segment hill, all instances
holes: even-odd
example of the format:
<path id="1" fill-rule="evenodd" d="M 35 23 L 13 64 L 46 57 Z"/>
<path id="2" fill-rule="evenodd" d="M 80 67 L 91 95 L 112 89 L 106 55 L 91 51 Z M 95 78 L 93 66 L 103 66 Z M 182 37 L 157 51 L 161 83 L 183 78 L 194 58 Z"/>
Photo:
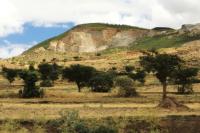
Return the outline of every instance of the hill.
<path id="1" fill-rule="evenodd" d="M 28 53 L 38 49 L 39 48 L 43 48 L 47 50 L 62 52 L 93 52 L 100 51 L 106 49 L 110 47 L 127 46 L 131 43 L 135 41 L 135 40 L 144 36 L 148 33 L 149 30 L 131 26 L 125 25 L 116 25 L 97 23 L 93 23 L 89 24 L 84 24 L 76 26 L 68 31 L 62 34 L 44 41 L 33 47 L 24 53 Z"/>
<path id="2" fill-rule="evenodd" d="M 19 56 L 11 58 L 6 61 L 9 66 L 14 66 L 25 67 L 32 63 L 36 64 L 40 63 L 44 59 L 50 62 L 53 60 L 55 60 L 62 65 L 68 65 L 76 63 L 90 65 L 102 69 L 108 69 L 114 66 L 115 67 L 120 68 L 126 64 L 134 63 L 141 54 L 139 50 L 156 49 L 160 49 L 165 52 L 173 52 L 180 55 L 186 59 L 191 60 L 190 56 L 193 60 L 200 60 L 199 54 L 192 54 L 192 57 L 189 53 L 198 53 L 199 48 L 200 31 L 199 24 L 193 25 L 183 25 L 182 28 L 177 30 L 165 27 L 157 27 L 153 29 L 144 29 L 142 28 L 124 25 L 116 25 L 96 23 L 92 23 L 90 24 L 84 24 L 76 26 L 68 31 L 62 34 L 44 41 L 33 47 Z M 190 61 L 190 64 L 195 64 L 199 66 L 197 61 L 192 62 Z M 189 45 L 194 42 L 197 41 L 194 45 Z M 183 48 L 185 52 L 181 52 Z"/>

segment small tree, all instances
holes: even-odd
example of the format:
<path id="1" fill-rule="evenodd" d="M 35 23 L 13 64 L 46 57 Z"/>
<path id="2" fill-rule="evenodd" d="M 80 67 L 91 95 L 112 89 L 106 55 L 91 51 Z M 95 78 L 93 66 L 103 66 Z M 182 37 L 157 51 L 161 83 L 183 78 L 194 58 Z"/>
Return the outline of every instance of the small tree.
<path id="1" fill-rule="evenodd" d="M 50 76 L 50 78 L 52 81 L 54 85 L 54 81 L 59 79 L 59 73 L 60 75 L 62 71 L 62 67 L 58 65 L 55 63 L 53 63 L 52 68 L 52 70 Z"/>
<path id="2" fill-rule="evenodd" d="M 74 82 L 76 83 L 78 88 L 78 92 L 81 92 L 81 88 L 86 85 L 88 85 L 90 80 L 93 76 L 96 71 L 93 67 L 85 66 L 77 64 L 75 65 L 71 65 L 70 67 L 66 67 L 63 71 L 63 77 L 64 79 L 68 79 L 69 81 Z"/>
<path id="3" fill-rule="evenodd" d="M 20 79 L 21 77 L 24 81 L 24 88 L 21 90 L 19 92 L 20 97 L 24 98 L 28 98 L 41 97 L 43 96 L 43 90 L 40 89 L 39 86 L 36 86 L 36 82 L 38 81 L 38 77 L 36 72 L 24 70 L 20 72 L 19 73 Z"/>
<path id="4" fill-rule="evenodd" d="M 2 69 L 3 75 L 9 82 L 11 86 L 12 82 L 14 82 L 14 81 L 17 76 L 17 70 L 15 69 L 11 69 L 4 67 Z"/>
<path id="5" fill-rule="evenodd" d="M 128 76 L 134 80 L 135 81 L 137 81 L 143 84 L 145 83 L 146 72 L 145 71 L 140 69 L 136 69 L 134 72 L 128 73 Z"/>
<path id="6" fill-rule="evenodd" d="M 38 66 L 39 70 L 37 71 L 39 71 L 41 75 L 41 79 L 44 81 L 41 82 L 41 86 L 45 87 L 49 87 L 53 86 L 55 80 L 59 79 L 59 75 L 61 72 L 61 67 L 55 63 L 53 64 L 52 65 L 45 62 L 43 63 Z"/>
<path id="7" fill-rule="evenodd" d="M 188 94 L 193 93 L 193 89 L 192 85 L 195 80 L 197 80 L 196 77 L 198 74 L 198 69 L 196 68 L 182 68 L 178 69 L 175 73 L 175 83 L 178 84 L 178 93 L 181 94 Z"/>
<path id="8" fill-rule="evenodd" d="M 35 65 L 29 65 L 29 70 L 32 71 L 36 71 L 35 67 L 33 66 Z"/>
<path id="9" fill-rule="evenodd" d="M 182 61 L 177 55 L 161 54 L 154 53 L 150 54 L 147 54 L 147 55 L 140 58 L 140 63 L 142 67 L 143 65 L 144 70 L 146 70 L 148 72 L 153 72 L 158 79 L 161 83 L 163 87 L 163 97 L 162 95 L 163 101 L 167 96 L 167 89 L 168 81 L 174 79 L 173 74 L 180 66 Z"/>
<path id="10" fill-rule="evenodd" d="M 119 76 L 121 77 L 117 77 L 115 80 L 115 86 L 118 86 L 119 88 L 119 93 L 118 91 L 119 96 L 127 97 L 136 96 L 139 94 L 137 93 L 134 87 L 134 81 L 130 78 L 126 76 Z"/>
<path id="11" fill-rule="evenodd" d="M 125 69 L 127 73 L 131 73 L 134 69 L 135 71 L 135 67 L 130 65 L 126 66 L 125 65 Z"/>
<path id="12" fill-rule="evenodd" d="M 98 74 L 95 76 L 91 78 L 90 83 L 91 88 L 93 92 L 109 92 L 111 89 L 113 85 L 113 79 L 112 75 L 111 75 L 108 73 L 102 73 Z"/>

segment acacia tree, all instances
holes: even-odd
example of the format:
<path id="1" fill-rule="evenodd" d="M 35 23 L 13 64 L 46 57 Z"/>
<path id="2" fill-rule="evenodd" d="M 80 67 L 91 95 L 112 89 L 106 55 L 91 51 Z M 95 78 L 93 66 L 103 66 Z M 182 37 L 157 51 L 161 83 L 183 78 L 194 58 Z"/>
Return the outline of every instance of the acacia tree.
<path id="1" fill-rule="evenodd" d="M 181 66 L 182 62 L 182 60 L 176 55 L 163 54 L 153 53 L 149 53 L 151 54 L 146 54 L 146 55 L 141 57 L 140 59 L 140 63 L 141 65 L 144 69 L 145 70 L 150 73 L 151 71 L 156 76 L 161 83 L 163 87 L 163 97 L 162 95 L 163 101 L 167 96 L 167 89 L 168 81 L 172 80 L 174 77 L 173 75 L 176 70 Z"/>
<path id="2" fill-rule="evenodd" d="M 200 71 L 196 68 L 182 68 L 178 69 L 175 73 L 175 83 L 178 84 L 178 93 L 181 94 L 188 94 L 193 92 L 192 83 L 195 82 L 196 79 L 197 81 L 196 76 L 198 75 L 198 71 Z"/>
<path id="3" fill-rule="evenodd" d="M 14 82 L 14 81 L 17 76 L 17 72 L 19 72 L 15 69 L 12 69 L 4 67 L 2 69 L 3 75 L 9 82 L 11 86 L 12 82 Z"/>
<path id="4" fill-rule="evenodd" d="M 66 67 L 63 71 L 63 78 L 66 79 L 67 79 L 72 82 L 75 82 L 78 88 L 78 92 L 81 92 L 81 88 L 85 86 L 86 85 L 88 85 L 90 80 L 93 76 L 96 71 L 93 67 L 86 66 L 77 64 L 75 65 L 71 65 L 70 67 Z"/>

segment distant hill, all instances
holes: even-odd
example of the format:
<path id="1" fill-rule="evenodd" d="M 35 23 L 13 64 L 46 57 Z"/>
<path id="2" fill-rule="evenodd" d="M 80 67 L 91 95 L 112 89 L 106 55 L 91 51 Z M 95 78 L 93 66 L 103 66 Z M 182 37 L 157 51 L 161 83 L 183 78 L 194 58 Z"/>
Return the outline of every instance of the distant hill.
<path id="1" fill-rule="evenodd" d="M 200 57 L 200 24 L 192 25 L 184 25 L 178 30 L 165 27 L 157 27 L 153 29 L 147 29 L 125 25 L 117 25 L 97 23 L 92 23 L 90 24 L 84 24 L 76 26 L 69 30 L 64 33 L 52 38 L 46 40 L 36 45 L 30 49 L 26 51 L 21 55 L 7 60 L 6 63 L 13 67 L 17 66 L 22 67 L 27 66 L 34 63 L 40 63 L 44 59 L 49 62 L 55 60 L 62 65 L 67 65 L 77 63 L 90 65 L 96 67 L 96 68 L 107 69 L 114 66 L 119 67 L 123 67 L 124 64 L 128 64 L 134 60 L 136 60 L 141 54 L 140 50 L 157 49 L 169 53 L 173 53 L 178 54 L 185 59 L 190 61 L 190 64 L 200 67 L 199 63 Z M 5 64 L 5 61 L 2 63 Z"/>
<path id="2" fill-rule="evenodd" d="M 89 24 L 84 24 L 76 26 L 68 31 L 62 34 L 44 41 L 33 47 L 24 53 L 27 53 L 38 49 L 39 48 L 43 48 L 46 50 L 56 51 L 61 52 L 94 52 L 104 50 L 110 47 L 128 46 L 128 45 L 136 40 L 145 36 L 148 34 L 149 30 L 147 29 L 140 28 L 126 25 L 116 25 L 108 24 L 96 23 L 93 23 Z"/>

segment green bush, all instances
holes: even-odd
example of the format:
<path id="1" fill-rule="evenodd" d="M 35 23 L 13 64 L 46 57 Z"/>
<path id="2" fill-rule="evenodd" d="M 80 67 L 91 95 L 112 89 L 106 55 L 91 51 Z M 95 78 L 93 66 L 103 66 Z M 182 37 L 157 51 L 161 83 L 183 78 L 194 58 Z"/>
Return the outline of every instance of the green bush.
<path id="1" fill-rule="evenodd" d="M 74 111 L 70 111 L 64 112 L 61 114 L 61 125 L 60 129 L 62 133 L 89 133 L 89 129 L 86 125 L 80 118 L 78 111 L 72 110 Z"/>
<path id="2" fill-rule="evenodd" d="M 108 123 L 103 123 L 101 122 L 97 124 L 98 123 L 94 123 L 88 124 L 87 120 L 84 120 L 80 118 L 78 111 L 73 110 L 71 111 L 67 111 L 62 113 L 60 122 L 61 120 L 60 132 L 65 133 L 117 133 L 117 128 L 109 125 Z"/>
<path id="3" fill-rule="evenodd" d="M 134 87 L 134 82 L 131 78 L 124 76 L 122 76 L 115 79 L 115 85 L 120 88 L 119 89 L 118 95 L 124 97 L 129 97 L 136 96 L 138 95 Z"/>
<path id="4" fill-rule="evenodd" d="M 111 127 L 108 125 L 101 125 L 99 126 L 94 129 L 93 130 L 91 133 L 117 133 L 117 129 L 115 129 Z"/>
<path id="5" fill-rule="evenodd" d="M 102 74 L 99 74 L 93 77 L 90 81 L 91 90 L 94 92 L 109 92 L 111 89 L 113 85 L 113 81 L 112 76 L 106 73 Z"/>
<path id="6" fill-rule="evenodd" d="M 24 88 L 19 91 L 19 96 L 23 98 L 28 98 L 43 97 L 44 93 L 42 89 L 41 90 L 39 86 L 36 86 L 36 82 L 38 81 L 38 77 L 36 72 L 32 71 L 22 71 L 19 73 L 20 79 L 21 77 L 24 81 Z"/>

